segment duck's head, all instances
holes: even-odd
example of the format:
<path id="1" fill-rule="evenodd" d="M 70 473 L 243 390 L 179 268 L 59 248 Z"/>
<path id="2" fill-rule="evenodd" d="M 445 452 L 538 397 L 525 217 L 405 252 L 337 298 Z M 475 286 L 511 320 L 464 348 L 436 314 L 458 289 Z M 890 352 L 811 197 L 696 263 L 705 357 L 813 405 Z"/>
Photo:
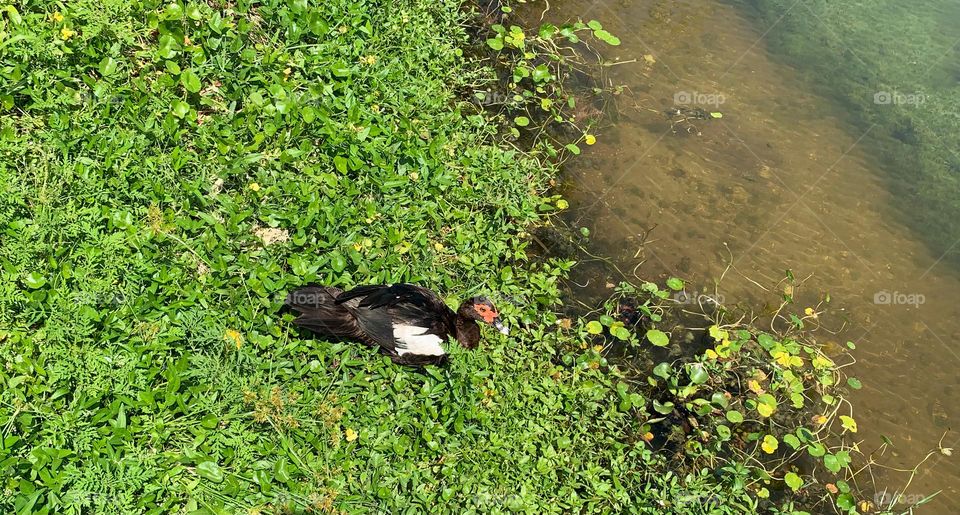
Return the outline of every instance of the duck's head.
<path id="1" fill-rule="evenodd" d="M 505 335 L 509 334 L 509 330 L 502 322 L 499 312 L 493 303 L 487 298 L 482 296 L 478 296 L 465 300 L 461 305 L 457 313 L 462 317 L 492 326 Z"/>

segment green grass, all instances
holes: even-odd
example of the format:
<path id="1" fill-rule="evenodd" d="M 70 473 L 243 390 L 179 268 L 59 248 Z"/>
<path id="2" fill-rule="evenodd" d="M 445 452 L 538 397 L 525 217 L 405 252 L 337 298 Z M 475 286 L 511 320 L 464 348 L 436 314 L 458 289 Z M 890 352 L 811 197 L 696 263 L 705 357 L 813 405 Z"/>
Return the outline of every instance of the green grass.
<path id="1" fill-rule="evenodd" d="M 528 259 L 526 230 L 566 202 L 546 192 L 556 167 L 499 142 L 520 133 L 507 116 L 484 113 L 458 93 L 489 85 L 494 74 L 460 50 L 470 45 L 460 2 L 449 0 L 354 0 L 175 3 L 82 0 L 63 5 L 27 1 L 0 8 L 0 383 L 0 511 L 14 513 L 499 513 L 743 513 L 780 504 L 805 483 L 797 474 L 785 478 L 789 455 L 775 455 L 769 473 L 757 459 L 759 440 L 797 429 L 796 450 L 828 450 L 787 416 L 787 403 L 814 402 L 834 370 L 823 364 L 803 380 L 773 358 L 810 360 L 818 351 L 791 340 L 711 328 L 720 353 L 693 355 L 691 363 L 662 363 L 652 377 L 626 377 L 593 346 L 623 340 L 646 354 L 652 348 L 609 315 L 592 322 L 558 320 L 560 284 L 573 263 Z M 343 285 L 414 281 L 441 291 L 450 302 L 479 293 L 491 295 L 514 330 L 508 338 L 491 331 L 479 352 L 453 349 L 451 367 L 421 372 L 400 367 L 364 346 L 298 338 L 279 305 L 288 290 L 310 282 Z M 674 407 L 701 421 L 699 435 L 655 420 Z M 739 392 L 739 368 L 764 372 L 765 397 Z M 651 319 L 669 293 L 643 284 Z M 676 444 L 655 453 L 644 437 L 653 430 Z M 521 47 L 514 43 L 497 57 L 508 64 Z M 666 334 L 651 328 L 651 343 L 667 345 Z M 829 448 L 833 473 L 843 446 Z M 593 35 L 615 41 L 591 21 Z M 556 31 L 539 31 L 542 44 Z"/>

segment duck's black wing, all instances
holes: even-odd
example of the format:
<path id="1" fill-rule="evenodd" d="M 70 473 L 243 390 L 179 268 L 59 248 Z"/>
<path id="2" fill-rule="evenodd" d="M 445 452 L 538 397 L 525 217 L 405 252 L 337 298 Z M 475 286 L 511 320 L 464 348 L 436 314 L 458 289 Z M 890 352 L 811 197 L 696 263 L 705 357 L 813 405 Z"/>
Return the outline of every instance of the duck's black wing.
<path id="1" fill-rule="evenodd" d="M 361 286 L 337 296 L 336 304 L 344 305 L 354 313 L 359 324 L 368 337 L 392 354 L 407 355 L 424 352 L 437 353 L 436 347 L 428 351 L 421 345 L 435 339 L 426 337 L 431 335 L 444 342 L 454 331 L 455 314 L 436 294 L 425 288 L 410 284 Z"/>

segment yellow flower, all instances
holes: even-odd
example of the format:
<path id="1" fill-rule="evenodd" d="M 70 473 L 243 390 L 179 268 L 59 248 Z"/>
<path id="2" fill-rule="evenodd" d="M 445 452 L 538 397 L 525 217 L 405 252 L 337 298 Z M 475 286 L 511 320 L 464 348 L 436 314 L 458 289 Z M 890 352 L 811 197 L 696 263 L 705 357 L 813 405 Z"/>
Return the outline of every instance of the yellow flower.
<path id="1" fill-rule="evenodd" d="M 439 242 L 435 242 L 434 245 L 435 250 L 439 252 L 444 250 L 444 248 L 445 248 L 443 244 Z"/>
<path id="2" fill-rule="evenodd" d="M 240 332 L 233 329 L 229 329 L 225 331 L 224 337 L 229 341 L 233 342 L 237 349 L 241 348 L 243 341 L 243 337 Z"/>
<path id="3" fill-rule="evenodd" d="M 348 442 L 352 442 L 356 440 L 357 440 L 358 436 L 359 436 L 357 432 L 351 428 L 347 428 L 345 432 L 345 438 Z"/>
<path id="4" fill-rule="evenodd" d="M 254 182 L 249 185 L 249 189 L 255 192 L 256 192 L 260 191 L 261 187 L 258 183 Z"/>
<path id="5" fill-rule="evenodd" d="M 64 16 L 58 11 L 57 11 L 52 14 L 52 18 L 55 23 L 59 23 L 63 21 L 64 20 Z"/>
<path id="6" fill-rule="evenodd" d="M 596 137 L 593 135 L 589 134 L 585 136 L 585 143 L 588 145 L 594 145 L 596 142 Z"/>
<path id="7" fill-rule="evenodd" d="M 61 29 L 60 34 L 61 39 L 65 41 L 68 40 L 77 34 L 76 32 L 68 28 L 65 27 Z"/>

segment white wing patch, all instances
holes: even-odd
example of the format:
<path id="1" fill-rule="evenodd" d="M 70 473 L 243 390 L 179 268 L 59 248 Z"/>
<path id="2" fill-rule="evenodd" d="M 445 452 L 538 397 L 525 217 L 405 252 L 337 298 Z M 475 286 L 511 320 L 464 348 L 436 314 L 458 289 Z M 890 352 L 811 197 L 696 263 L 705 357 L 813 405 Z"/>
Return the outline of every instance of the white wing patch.
<path id="1" fill-rule="evenodd" d="M 438 335 L 428 334 L 423 334 L 429 329 L 421 327 L 406 325 L 395 325 L 393 328 L 393 337 L 397 341 L 396 350 L 399 355 L 407 354 L 440 356 L 446 354 L 441 345 L 443 340 Z"/>

